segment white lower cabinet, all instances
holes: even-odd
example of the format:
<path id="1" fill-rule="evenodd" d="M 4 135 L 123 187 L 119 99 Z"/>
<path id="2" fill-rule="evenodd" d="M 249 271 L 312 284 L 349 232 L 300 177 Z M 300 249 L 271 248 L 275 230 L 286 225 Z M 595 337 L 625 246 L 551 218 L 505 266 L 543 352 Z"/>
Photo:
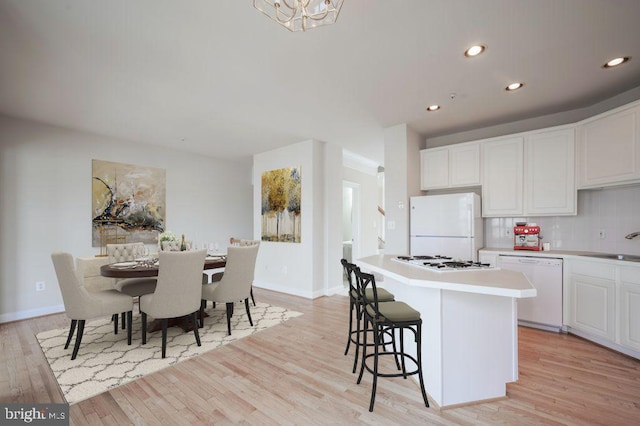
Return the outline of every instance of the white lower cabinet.
<path id="1" fill-rule="evenodd" d="M 579 274 L 572 274 L 570 284 L 571 299 L 570 318 L 570 326 L 614 341 L 615 339 L 615 291 L 616 283 L 612 280 L 586 276 Z"/>
<path id="2" fill-rule="evenodd" d="M 640 266 L 621 266 L 611 263 L 588 260 L 566 259 L 567 274 L 568 284 L 565 290 L 566 312 L 565 318 L 572 333 L 640 359 Z"/>
<path id="3" fill-rule="evenodd" d="M 620 289 L 619 296 L 620 304 L 619 308 L 620 328 L 620 344 L 627 347 L 640 351 L 640 268 L 632 268 L 620 267 Z"/>

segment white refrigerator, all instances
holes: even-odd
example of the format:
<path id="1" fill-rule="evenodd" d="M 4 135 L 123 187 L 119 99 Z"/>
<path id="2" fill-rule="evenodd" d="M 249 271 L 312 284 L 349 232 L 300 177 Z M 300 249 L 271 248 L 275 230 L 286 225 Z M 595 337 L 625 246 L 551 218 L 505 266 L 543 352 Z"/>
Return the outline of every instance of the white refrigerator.
<path id="1" fill-rule="evenodd" d="M 473 193 L 434 195 L 410 197 L 410 255 L 435 255 L 448 256 L 458 260 L 467 260 L 478 261 L 478 250 L 483 247 L 483 226 L 481 214 L 480 195 Z"/>

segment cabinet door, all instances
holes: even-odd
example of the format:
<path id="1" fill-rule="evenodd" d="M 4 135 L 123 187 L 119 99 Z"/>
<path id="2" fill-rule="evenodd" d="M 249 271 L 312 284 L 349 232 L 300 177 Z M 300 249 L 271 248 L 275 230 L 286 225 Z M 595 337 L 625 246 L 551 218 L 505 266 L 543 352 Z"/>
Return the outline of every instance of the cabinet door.
<path id="1" fill-rule="evenodd" d="M 441 149 L 428 149 L 420 151 L 421 157 L 421 189 L 423 190 L 439 188 L 444 188 L 449 186 L 449 151 L 446 147 Z"/>
<path id="2" fill-rule="evenodd" d="M 450 178 L 449 185 L 455 187 L 480 185 L 480 146 L 477 142 L 472 144 L 465 144 L 457 146 L 450 146 L 449 151 Z"/>
<path id="3" fill-rule="evenodd" d="M 483 161 L 482 184 L 482 215 L 488 217 L 523 215 L 523 137 L 515 137 L 506 139 L 487 141 L 482 144 Z"/>
<path id="4" fill-rule="evenodd" d="M 640 268 L 620 267 L 620 303 L 619 307 L 620 333 L 620 344 L 624 346 L 640 352 Z"/>
<path id="5" fill-rule="evenodd" d="M 612 114 L 586 123 L 580 127 L 579 166 L 581 180 L 580 187 L 602 186 L 602 184 L 615 184 L 639 178 L 640 168 L 640 145 L 638 131 L 638 118 L 640 107 L 635 107 Z"/>
<path id="6" fill-rule="evenodd" d="M 605 338 L 611 342 L 615 341 L 615 281 L 601 278 L 576 274 L 572 274 L 570 280 L 570 326 L 583 331 Z"/>
<path id="7" fill-rule="evenodd" d="M 529 135 L 525 143 L 526 148 L 525 159 L 526 180 L 525 178 L 526 196 L 525 215 L 533 216 L 542 215 L 575 215 L 577 193 L 575 181 L 575 138 L 573 129 L 567 129 Z"/>

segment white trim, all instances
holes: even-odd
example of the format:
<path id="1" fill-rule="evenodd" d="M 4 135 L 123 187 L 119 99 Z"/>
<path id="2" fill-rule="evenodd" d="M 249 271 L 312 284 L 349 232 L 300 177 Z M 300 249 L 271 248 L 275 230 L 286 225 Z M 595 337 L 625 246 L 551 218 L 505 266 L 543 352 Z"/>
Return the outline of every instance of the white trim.
<path id="1" fill-rule="evenodd" d="M 307 291 L 303 291 L 280 285 L 261 281 L 254 280 L 253 285 L 254 287 L 261 288 L 268 290 L 279 292 L 291 295 L 303 297 L 308 299 L 312 299 L 321 296 L 322 294 L 316 296 L 313 292 Z"/>
<path id="2" fill-rule="evenodd" d="M 0 324 L 3 323 L 16 321 L 47 315 L 65 312 L 64 305 L 58 305 L 54 306 L 50 306 L 46 307 L 27 310 L 3 314 L 0 315 Z"/>

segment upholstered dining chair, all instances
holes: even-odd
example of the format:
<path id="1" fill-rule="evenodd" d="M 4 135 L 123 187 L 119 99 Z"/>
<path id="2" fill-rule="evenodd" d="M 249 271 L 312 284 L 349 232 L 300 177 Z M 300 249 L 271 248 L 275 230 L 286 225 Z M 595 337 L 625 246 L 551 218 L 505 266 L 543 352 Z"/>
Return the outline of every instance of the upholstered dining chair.
<path id="1" fill-rule="evenodd" d="M 135 278 L 115 279 L 115 288 L 120 292 L 135 298 L 147 294 L 154 293 L 157 280 L 155 277 L 147 277 L 145 278 Z M 134 260 L 141 255 L 141 252 L 144 248 L 144 243 L 140 242 L 134 243 L 110 244 L 106 245 L 109 263 L 127 262 Z M 126 328 L 126 321 L 124 315 L 122 315 L 122 328 Z"/>
<path id="2" fill-rule="evenodd" d="M 166 343 L 168 319 L 190 315 L 193 326 L 194 335 L 198 346 L 201 346 L 198 330 L 197 314 L 199 310 L 201 298 L 201 278 L 207 250 L 182 251 L 181 252 L 165 251 L 159 253 L 159 266 L 157 286 L 154 294 L 147 294 L 140 297 L 140 308 L 142 320 L 142 345 L 146 344 L 146 335 L 147 315 L 162 321 L 162 358 L 166 358 Z"/>
<path id="3" fill-rule="evenodd" d="M 259 245 L 261 240 L 240 239 L 232 237 L 230 239 L 230 245 L 235 246 L 244 246 Z M 252 288 L 251 289 L 250 295 L 253 305 L 256 306 L 256 305 L 253 293 Z M 216 280 L 211 280 L 214 281 Z"/>
<path id="4" fill-rule="evenodd" d="M 251 326 L 253 326 L 248 302 L 251 292 L 252 283 L 254 278 L 255 265 L 259 247 L 259 244 L 244 246 L 232 246 L 228 247 L 227 260 L 224 273 L 219 281 L 210 284 L 202 285 L 202 300 L 200 310 L 200 326 L 203 327 L 203 317 L 204 309 L 207 300 L 226 304 L 226 310 L 228 335 L 231 335 L 231 318 L 233 314 L 234 306 L 234 302 L 236 302 L 244 300 L 246 310 Z"/>
<path id="5" fill-rule="evenodd" d="M 133 302 L 131 297 L 120 293 L 115 289 L 90 292 L 83 285 L 76 272 L 72 255 L 68 253 L 56 252 L 51 255 L 62 295 L 66 314 L 71 320 L 71 325 L 65 346 L 67 350 L 77 325 L 76 337 L 71 359 L 76 359 L 83 335 L 85 321 L 115 314 L 126 312 L 130 324 L 132 319 Z M 131 327 L 127 328 L 127 343 L 131 345 Z M 117 334 L 118 330 L 117 322 L 114 322 L 114 333 Z"/>

